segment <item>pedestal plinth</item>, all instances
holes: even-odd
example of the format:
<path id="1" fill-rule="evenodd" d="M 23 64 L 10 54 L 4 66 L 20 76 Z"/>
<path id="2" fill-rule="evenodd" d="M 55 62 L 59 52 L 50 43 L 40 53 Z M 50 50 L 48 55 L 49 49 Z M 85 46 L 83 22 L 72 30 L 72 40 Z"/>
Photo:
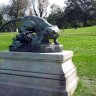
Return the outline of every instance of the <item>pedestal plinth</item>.
<path id="1" fill-rule="evenodd" d="M 73 51 L 63 51 L 63 52 L 47 53 L 38 53 L 20 52 L 0 52 L 0 96 L 71 96 L 76 88 L 78 80 L 76 69 L 76 68 L 72 62 Z"/>

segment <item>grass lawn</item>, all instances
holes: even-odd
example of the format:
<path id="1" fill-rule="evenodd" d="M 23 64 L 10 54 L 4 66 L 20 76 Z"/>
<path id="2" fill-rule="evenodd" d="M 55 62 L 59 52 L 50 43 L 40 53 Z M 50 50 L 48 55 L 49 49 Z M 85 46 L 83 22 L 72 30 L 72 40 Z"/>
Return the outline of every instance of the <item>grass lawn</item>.
<path id="1" fill-rule="evenodd" d="M 61 30 L 59 41 L 63 46 L 65 50 L 70 50 L 74 51 L 74 54 L 73 61 L 77 68 L 78 72 L 79 80 L 80 78 L 78 86 L 73 96 L 96 96 L 96 27 L 89 27 L 85 28 L 71 29 Z M 3 51 L 8 50 L 8 46 L 12 43 L 12 39 L 15 35 L 15 33 L 0 33 L 0 51 Z"/>
<path id="2" fill-rule="evenodd" d="M 0 51 L 7 51 L 9 46 L 10 45 L 11 45 L 13 37 L 15 37 L 16 33 L 15 32 L 13 33 L 7 33 L 3 32 L 5 33 L 0 33 Z"/>

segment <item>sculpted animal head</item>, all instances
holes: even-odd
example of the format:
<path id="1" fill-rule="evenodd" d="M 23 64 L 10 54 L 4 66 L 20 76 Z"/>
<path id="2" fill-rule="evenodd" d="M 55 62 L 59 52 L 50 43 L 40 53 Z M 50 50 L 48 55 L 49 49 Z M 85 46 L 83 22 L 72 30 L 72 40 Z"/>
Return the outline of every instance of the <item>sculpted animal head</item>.
<path id="1" fill-rule="evenodd" d="M 60 31 L 58 27 L 56 26 L 50 26 L 52 27 L 47 27 L 44 31 L 46 32 L 44 32 L 47 37 L 51 39 L 58 38 L 59 36 Z"/>

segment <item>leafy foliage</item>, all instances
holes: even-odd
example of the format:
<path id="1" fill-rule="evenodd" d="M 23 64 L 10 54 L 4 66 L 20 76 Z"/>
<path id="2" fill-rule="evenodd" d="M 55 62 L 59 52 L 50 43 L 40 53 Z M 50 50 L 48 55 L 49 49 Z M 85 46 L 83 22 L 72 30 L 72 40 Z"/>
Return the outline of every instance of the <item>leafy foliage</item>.
<path id="1" fill-rule="evenodd" d="M 67 19 L 67 21 L 68 19 L 70 23 L 75 22 L 75 23 L 82 22 L 84 27 L 88 26 L 88 21 L 90 20 L 94 20 L 95 15 L 94 17 L 95 13 L 96 15 L 95 11 L 96 9 L 94 9 L 93 4 L 93 0 L 67 0 L 66 6 L 67 4 L 67 6 L 65 10 L 65 16 Z"/>
<path id="2" fill-rule="evenodd" d="M 0 26 L 2 26 L 3 22 L 3 17 L 1 13 L 0 15 Z"/>
<path id="3" fill-rule="evenodd" d="M 13 16 L 11 17 L 16 18 L 19 16 L 20 18 L 20 16 L 24 16 L 26 10 L 30 5 L 29 0 L 12 0 L 11 3 L 11 5 L 9 11 L 9 16 Z"/>
<path id="4" fill-rule="evenodd" d="M 63 24 L 63 11 L 60 7 L 55 4 L 54 3 L 51 7 L 51 13 L 50 13 L 48 18 L 47 19 L 50 23 L 54 25 L 58 25 L 59 28 L 62 28 Z"/>
<path id="5" fill-rule="evenodd" d="M 56 24 L 57 25 L 61 28 L 72 28 L 70 27 L 74 28 L 83 27 L 89 26 L 96 25 L 96 1 L 94 0 L 95 1 L 91 0 L 67 0 L 66 3 L 66 8 L 65 6 L 64 10 L 61 11 L 60 7 L 56 6 L 57 5 L 53 5 L 52 4 L 51 9 L 52 10 L 48 18 L 48 21 L 52 23 L 52 24 Z"/>

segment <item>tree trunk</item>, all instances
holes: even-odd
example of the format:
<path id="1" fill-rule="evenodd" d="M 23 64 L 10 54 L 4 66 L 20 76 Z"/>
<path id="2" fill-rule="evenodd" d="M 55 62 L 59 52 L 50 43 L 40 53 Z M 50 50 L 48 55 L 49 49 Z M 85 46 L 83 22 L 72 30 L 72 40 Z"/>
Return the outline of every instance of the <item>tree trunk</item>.
<path id="1" fill-rule="evenodd" d="M 83 26 L 83 27 L 87 27 L 87 19 L 84 19 Z"/>

